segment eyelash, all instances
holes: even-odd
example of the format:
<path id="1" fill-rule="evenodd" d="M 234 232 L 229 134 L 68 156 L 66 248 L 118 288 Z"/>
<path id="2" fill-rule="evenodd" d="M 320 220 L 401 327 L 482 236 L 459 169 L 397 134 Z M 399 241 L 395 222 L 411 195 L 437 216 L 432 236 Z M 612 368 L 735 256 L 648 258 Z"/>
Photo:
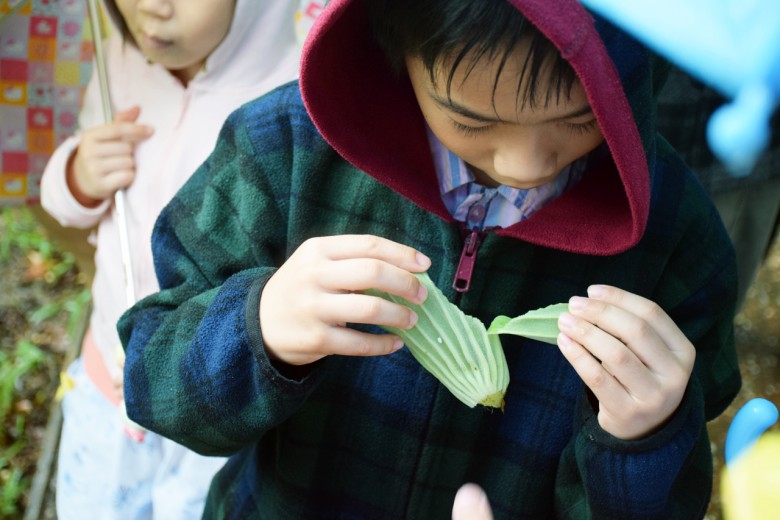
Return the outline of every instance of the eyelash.
<path id="1" fill-rule="evenodd" d="M 573 133 L 580 134 L 585 134 L 596 128 L 597 124 L 596 118 L 584 123 L 564 123 L 568 130 Z"/>
<path id="2" fill-rule="evenodd" d="M 451 119 L 451 121 L 456 130 L 468 137 L 472 137 L 488 131 L 494 125 L 488 125 L 477 127 L 468 126 Z M 594 129 L 597 125 L 596 118 L 584 123 L 563 123 L 567 130 L 573 133 L 580 134 L 585 134 Z"/>
<path id="3" fill-rule="evenodd" d="M 464 135 L 469 137 L 473 136 L 478 135 L 485 132 L 493 126 L 491 125 L 487 125 L 479 127 L 473 127 L 465 125 L 454 120 L 451 120 L 456 130 L 460 132 Z"/>

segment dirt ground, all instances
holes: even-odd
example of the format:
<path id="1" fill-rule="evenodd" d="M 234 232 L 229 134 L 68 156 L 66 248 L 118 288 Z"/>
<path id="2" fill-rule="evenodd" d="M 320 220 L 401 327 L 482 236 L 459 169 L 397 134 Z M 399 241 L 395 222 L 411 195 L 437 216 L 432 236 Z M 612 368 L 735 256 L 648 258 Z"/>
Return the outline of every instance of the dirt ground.
<path id="1" fill-rule="evenodd" d="M 780 408 L 780 242 L 776 241 L 765 264 L 759 272 L 749 292 L 743 308 L 736 318 L 736 341 L 739 354 L 743 386 L 737 398 L 721 417 L 710 423 L 709 428 L 715 460 L 715 491 L 706 520 L 718 520 L 722 518 L 721 513 L 720 495 L 718 491 L 720 471 L 723 465 L 723 448 L 727 430 L 736 412 L 749 400 L 756 397 L 761 397 L 771 401 Z M 778 430 L 778 425 L 774 425 L 774 430 Z"/>

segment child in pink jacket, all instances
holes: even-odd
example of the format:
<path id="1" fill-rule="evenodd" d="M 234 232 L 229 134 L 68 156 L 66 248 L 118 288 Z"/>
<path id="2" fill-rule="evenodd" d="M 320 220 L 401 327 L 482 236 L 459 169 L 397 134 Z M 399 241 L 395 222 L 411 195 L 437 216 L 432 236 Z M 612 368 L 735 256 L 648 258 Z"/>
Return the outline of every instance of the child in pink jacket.
<path id="1" fill-rule="evenodd" d="M 121 406 L 122 365 L 116 322 L 127 306 L 125 280 L 113 194 L 125 188 L 125 208 L 134 276 L 134 293 L 138 299 L 158 290 L 150 246 L 151 231 L 158 213 L 212 150 L 225 117 L 240 105 L 297 76 L 299 50 L 294 24 L 297 1 L 261 0 L 112 0 L 104 3 L 117 28 L 105 44 L 107 71 L 115 121 L 105 125 L 97 79 L 93 74 L 80 116 L 80 132 L 66 140 L 54 153 L 45 171 L 41 186 L 42 206 L 63 225 L 84 228 L 97 227 L 92 317 L 80 358 L 68 369 L 77 386 L 63 399 L 64 423 L 60 447 L 56 510 L 60 519 L 83 518 L 87 510 L 91 518 L 200 518 L 208 484 L 225 459 L 202 457 L 165 438 L 148 432 L 139 443 L 123 433 Z"/>

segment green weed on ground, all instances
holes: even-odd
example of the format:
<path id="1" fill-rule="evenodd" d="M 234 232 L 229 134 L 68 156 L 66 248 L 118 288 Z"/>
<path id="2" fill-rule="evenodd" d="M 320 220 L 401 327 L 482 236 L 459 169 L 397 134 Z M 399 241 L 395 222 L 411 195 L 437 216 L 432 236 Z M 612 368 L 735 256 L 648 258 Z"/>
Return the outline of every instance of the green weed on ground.
<path id="1" fill-rule="evenodd" d="M 24 512 L 30 487 L 40 453 L 40 447 L 66 355 L 75 333 L 89 306 L 90 293 L 76 267 L 73 255 L 61 250 L 45 232 L 27 208 L 3 208 L 0 212 L 0 519 L 21 518 Z"/>

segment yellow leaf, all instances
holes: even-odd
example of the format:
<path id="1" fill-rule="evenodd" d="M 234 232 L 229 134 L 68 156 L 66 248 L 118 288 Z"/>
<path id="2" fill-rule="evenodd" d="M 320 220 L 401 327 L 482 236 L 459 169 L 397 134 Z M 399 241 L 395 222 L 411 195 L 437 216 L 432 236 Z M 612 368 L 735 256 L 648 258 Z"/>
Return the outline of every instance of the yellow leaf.
<path id="1" fill-rule="evenodd" d="M 60 401 L 68 391 L 72 390 L 75 386 L 75 380 L 65 372 L 60 372 L 60 383 L 55 395 L 55 400 Z"/>

